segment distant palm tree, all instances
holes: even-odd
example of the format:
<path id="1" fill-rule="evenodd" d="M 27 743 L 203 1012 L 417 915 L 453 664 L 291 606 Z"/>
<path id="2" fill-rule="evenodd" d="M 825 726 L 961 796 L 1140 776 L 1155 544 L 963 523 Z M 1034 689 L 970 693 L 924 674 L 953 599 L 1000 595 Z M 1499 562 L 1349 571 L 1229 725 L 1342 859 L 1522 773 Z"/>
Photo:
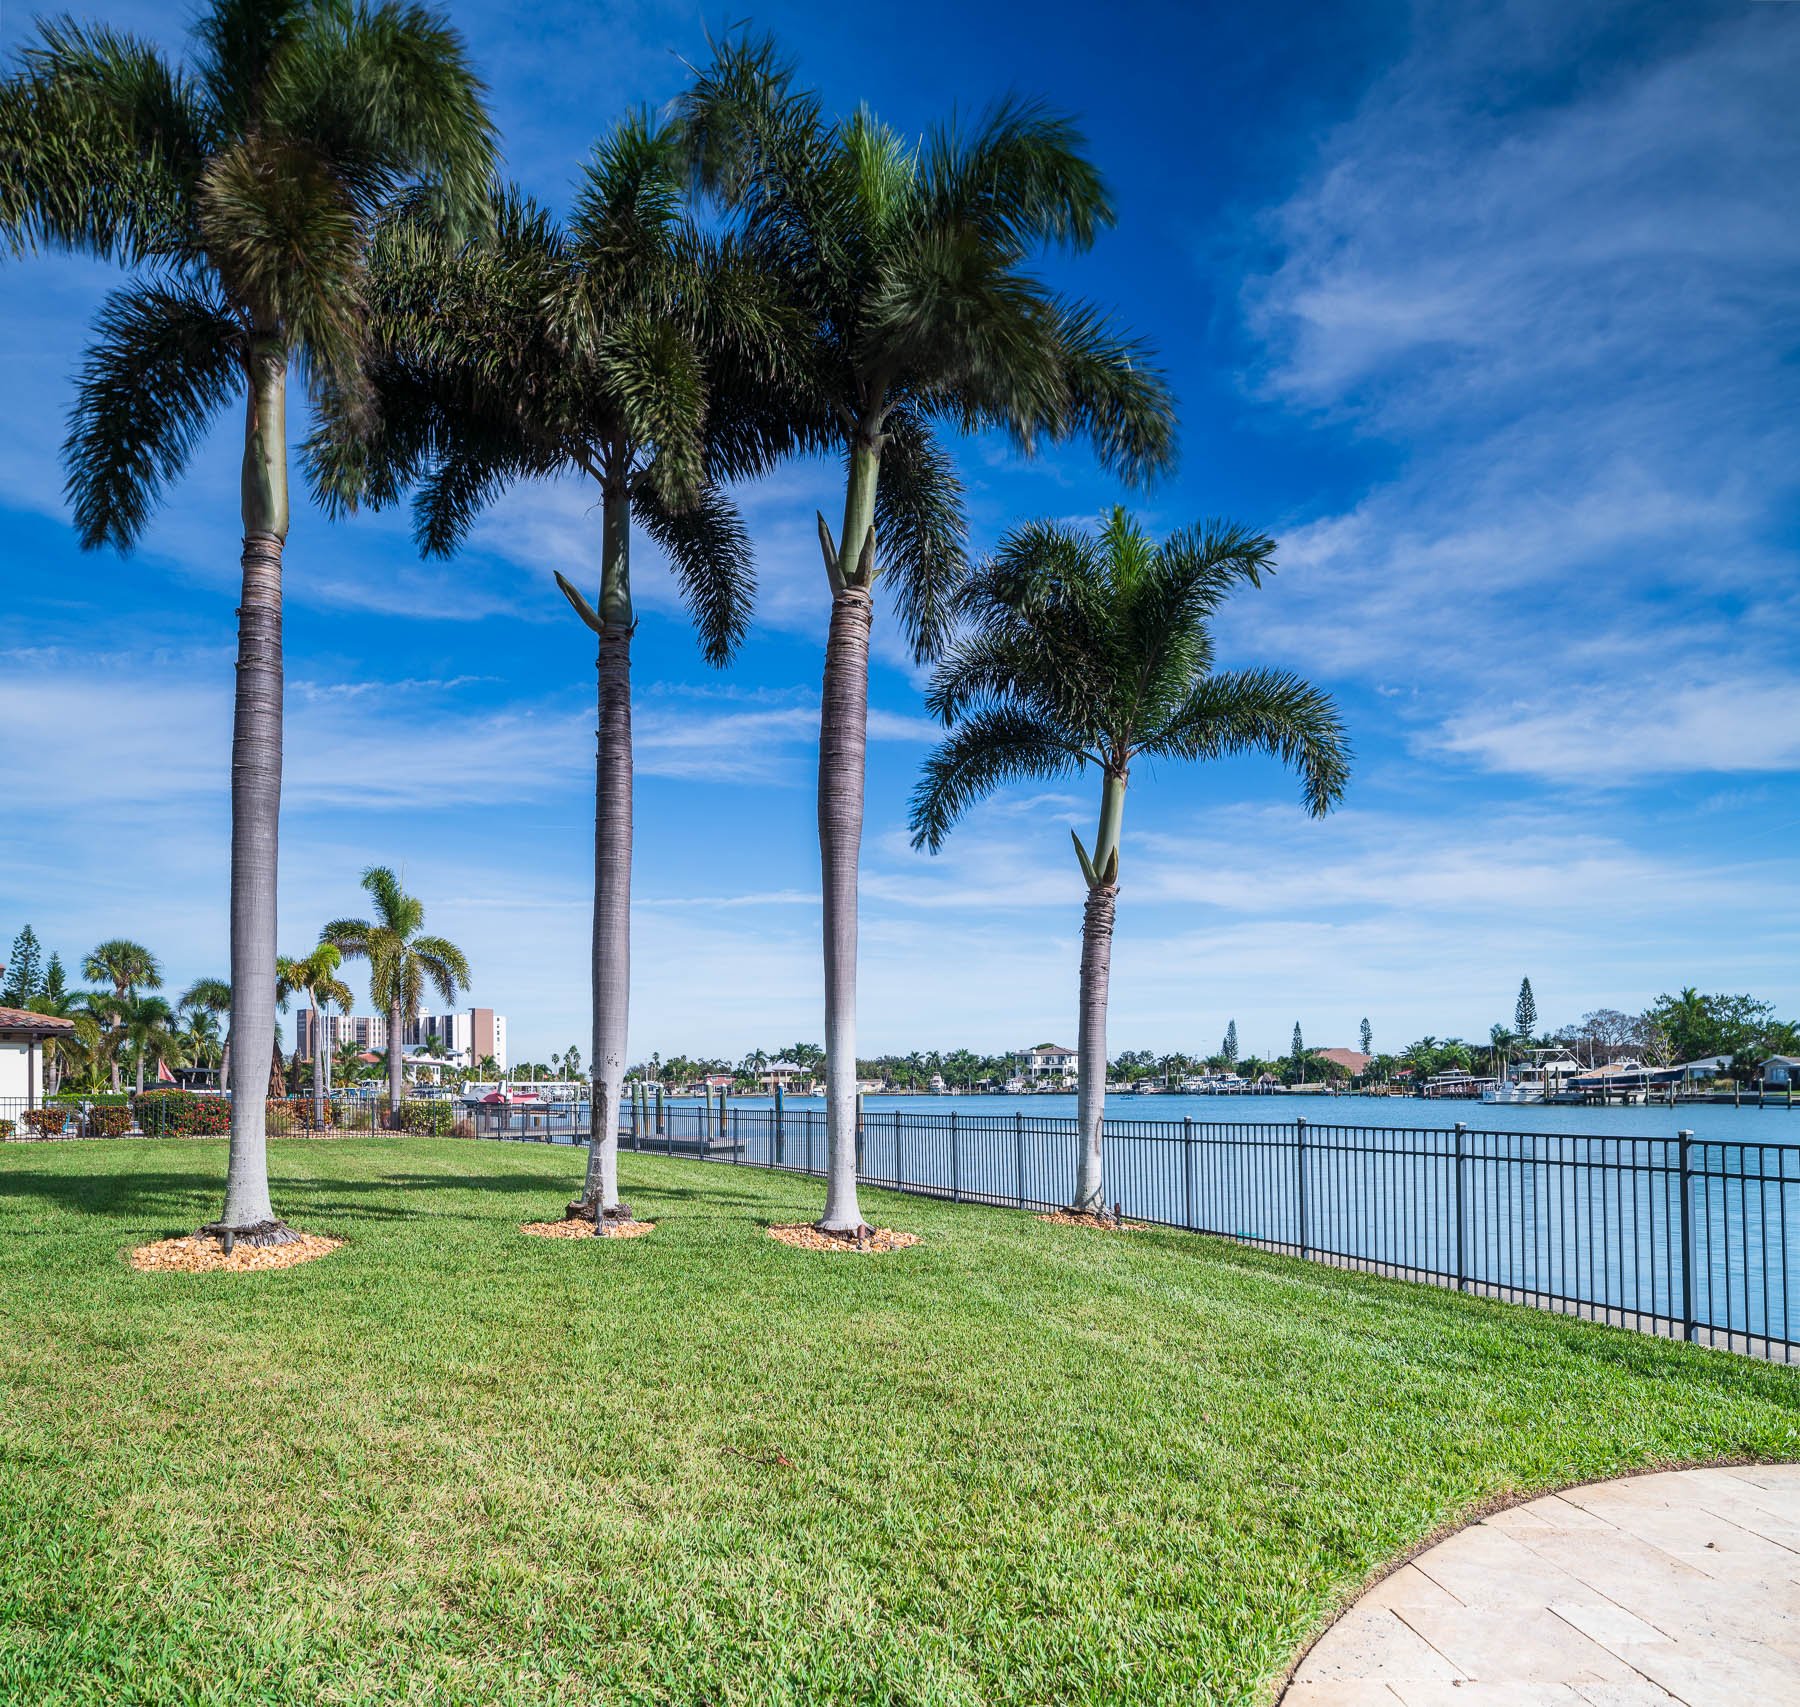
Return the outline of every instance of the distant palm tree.
<path id="1" fill-rule="evenodd" d="M 89 1003 L 89 1010 L 107 1028 L 110 1053 L 111 1088 L 116 1094 L 120 1089 L 119 1049 L 125 1040 L 125 1025 L 138 991 L 160 989 L 162 980 L 160 964 L 147 948 L 129 939 L 110 939 L 99 944 L 83 958 L 82 975 L 111 985 L 111 1003 Z"/>
<path id="2" fill-rule="evenodd" d="M 1347 781 L 1351 749 L 1331 699 L 1295 676 L 1265 669 L 1215 673 L 1210 618 L 1237 584 L 1258 585 L 1273 566 L 1274 541 L 1228 524 L 1212 523 L 1154 542 L 1121 510 L 1115 510 L 1097 537 L 1057 523 L 1028 524 L 1008 534 L 995 558 L 971 578 L 959 604 L 969 628 L 948 650 L 934 677 L 927 703 L 952 731 L 927 760 L 912 802 L 913 843 L 936 852 L 963 813 L 1005 783 L 1098 769 L 1102 786 L 1098 826 L 1091 851 L 1073 836 L 1087 891 L 1080 976 L 1078 1079 L 1081 1143 L 1073 1207 L 1096 1214 L 1104 1209 L 1101 1148 L 1106 1072 L 1106 1014 L 1124 804 L 1132 766 L 1137 758 L 1202 761 L 1245 752 L 1268 752 L 1300 772 L 1304 806 L 1317 817 L 1339 802 Z"/>
<path id="3" fill-rule="evenodd" d="M 216 977 L 203 977 L 194 981 L 181 996 L 177 1004 L 179 1010 L 197 1019 L 203 1013 L 216 1025 L 220 1025 L 231 1012 L 231 987 L 228 980 Z M 219 1055 L 219 1085 L 222 1090 L 229 1087 L 232 1030 L 226 1025 Z"/>
<path id="4" fill-rule="evenodd" d="M 823 1229 L 849 1233 L 862 1225 L 856 1194 L 856 996 L 858 871 L 864 807 L 869 652 L 875 582 L 886 572 L 909 644 L 920 660 L 934 654 L 944 635 L 947 602 L 964 569 L 961 486 L 936 434 L 940 424 L 1001 432 L 1026 455 L 1042 441 L 1086 434 L 1106 464 L 1135 481 L 1172 462 L 1173 403 L 1144 346 L 1027 269 L 1033 254 L 1053 244 L 1084 250 L 1115 217 L 1106 191 L 1071 122 L 1031 102 L 1005 101 L 966 133 L 946 124 L 916 146 L 863 111 L 842 124 L 827 120 L 817 95 L 798 89 L 772 41 L 741 34 L 721 42 L 678 106 L 697 180 L 727 212 L 766 275 L 784 281 L 809 330 L 809 345 L 768 390 L 806 446 L 841 454 L 847 475 L 842 527 L 835 540 L 822 514 L 816 519 L 831 601 L 821 712 L 817 803 L 822 874 L 829 1159 Z"/>
<path id="5" fill-rule="evenodd" d="M 358 396 L 366 323 L 362 252 L 370 225 L 402 194 L 421 194 L 449 217 L 480 210 L 493 163 L 493 135 L 458 35 L 422 5 L 314 0 L 205 0 L 193 24 L 190 63 L 172 67 L 150 44 L 66 20 L 42 23 L 0 91 L 0 225 L 15 244 L 80 251 L 150 273 L 108 299 L 83 369 L 65 453 L 69 492 L 83 546 L 131 548 L 217 414 L 235 400 L 244 408 L 241 575 L 232 769 L 231 972 L 238 1042 L 225 1207 L 217 1227 L 265 1244 L 289 1238 L 270 1206 L 264 1145 L 264 1083 L 272 1067 L 282 709 L 281 566 L 289 519 L 285 395 L 291 365 L 315 388 Z"/>
<path id="6" fill-rule="evenodd" d="M 523 480 L 572 474 L 593 483 L 601 509 L 598 591 L 593 605 L 558 571 L 556 582 L 597 643 L 598 709 L 591 977 L 595 1079 L 584 1206 L 617 1209 L 617 1117 L 628 1039 L 633 782 L 630 657 L 636 621 L 629 550 L 634 522 L 663 548 L 709 663 L 726 664 L 746 633 L 755 588 L 749 541 L 724 483 L 762 470 L 796 442 L 786 424 L 747 383 L 749 351 L 767 346 L 779 330 L 761 304 L 770 294 L 727 247 L 702 239 L 682 208 L 682 163 L 670 135 L 639 115 L 620 122 L 590 158 L 567 232 L 517 192 L 497 196 L 491 234 L 455 254 L 400 224 L 376 248 L 373 326 L 383 354 L 373 371 L 382 410 L 373 429 L 355 410 L 328 419 L 311 446 L 316 488 L 329 507 L 381 506 L 414 484 L 417 542 L 430 555 L 452 555 L 480 510 Z"/>
<path id="7" fill-rule="evenodd" d="M 148 995 L 128 999 L 121 1012 L 122 1039 L 132 1054 L 134 1065 L 134 1091 L 140 1095 L 144 1092 L 147 1063 L 153 1060 L 160 1064 L 186 1065 L 189 1057 L 187 1043 L 177 1025 L 175 1011 L 168 1002 L 158 996 Z"/>
<path id="8" fill-rule="evenodd" d="M 389 1016 L 387 1057 L 390 1115 L 398 1122 L 403 1094 L 404 1028 L 416 1017 L 427 982 L 451 1005 L 470 982 L 470 969 L 462 950 L 442 937 L 423 935 L 424 904 L 406 893 L 391 868 L 376 866 L 365 869 L 360 882 L 375 904 L 374 920 L 340 919 L 325 925 L 321 938 L 347 956 L 369 962 L 372 1001 Z"/>
<path id="9" fill-rule="evenodd" d="M 279 957 L 277 961 L 277 1001 L 283 1005 L 292 996 L 303 994 L 308 998 L 313 1102 L 313 1124 L 316 1130 L 325 1125 L 326 1075 L 326 1054 L 320 1024 L 321 1009 L 333 1003 L 348 1009 L 353 1000 L 352 991 L 336 976 L 342 963 L 342 951 L 330 941 L 322 941 L 304 958 Z"/>

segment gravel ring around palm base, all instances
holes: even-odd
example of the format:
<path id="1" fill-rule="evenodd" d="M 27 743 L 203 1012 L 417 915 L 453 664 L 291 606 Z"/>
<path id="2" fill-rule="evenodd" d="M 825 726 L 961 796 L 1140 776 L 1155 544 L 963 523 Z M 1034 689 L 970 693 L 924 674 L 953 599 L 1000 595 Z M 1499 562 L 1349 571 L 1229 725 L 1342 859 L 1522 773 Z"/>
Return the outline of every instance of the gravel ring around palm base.
<path id="1" fill-rule="evenodd" d="M 886 1254 L 920 1243 L 920 1235 L 889 1229 L 871 1229 L 864 1241 L 852 1234 L 825 1232 L 812 1223 L 771 1225 L 767 1231 L 770 1238 L 799 1249 L 828 1252 L 848 1252 L 854 1254 Z"/>
<path id="2" fill-rule="evenodd" d="M 1101 1216 L 1088 1212 L 1065 1210 L 1039 1213 L 1036 1218 L 1044 1222 L 1060 1225 L 1080 1226 L 1092 1229 L 1113 1232 L 1136 1230 L 1149 1230 L 1149 1224 L 1126 1220 L 1116 1221 L 1107 1216 Z"/>
<path id="3" fill-rule="evenodd" d="M 303 1233 L 285 1243 L 262 1246 L 239 1242 L 228 1255 L 215 1235 L 195 1234 L 171 1238 L 136 1247 L 129 1254 L 130 1265 L 140 1272 L 172 1272 L 195 1273 L 241 1272 L 287 1268 L 322 1257 L 341 1247 L 346 1241 L 328 1236 Z"/>
<path id="4" fill-rule="evenodd" d="M 521 1232 L 536 1237 L 565 1239 L 580 1238 L 595 1239 L 593 1220 L 574 1217 L 559 1220 L 522 1224 Z M 610 1231 L 597 1236 L 603 1240 L 613 1240 L 640 1237 L 654 1231 L 656 1223 L 645 1220 L 614 1223 Z"/>

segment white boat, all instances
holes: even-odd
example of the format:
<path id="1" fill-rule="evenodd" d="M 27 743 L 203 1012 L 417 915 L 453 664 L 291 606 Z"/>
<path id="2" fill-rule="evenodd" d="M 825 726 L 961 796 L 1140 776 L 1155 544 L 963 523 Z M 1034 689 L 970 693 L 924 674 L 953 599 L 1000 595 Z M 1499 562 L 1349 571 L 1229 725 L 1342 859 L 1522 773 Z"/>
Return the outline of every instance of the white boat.
<path id="1" fill-rule="evenodd" d="M 1509 1073 L 1495 1083 L 1483 1087 L 1480 1101 L 1491 1104 L 1541 1104 L 1551 1095 L 1568 1089 L 1582 1070 L 1578 1062 L 1562 1048 L 1536 1048 L 1531 1051 L 1532 1061 L 1520 1067 L 1516 1075 Z"/>
<path id="2" fill-rule="evenodd" d="M 1518 1080 L 1504 1080 L 1497 1083 L 1488 1085 L 1481 1090 L 1480 1101 L 1485 1104 L 1515 1105 L 1522 1104 L 1540 1104 L 1543 1100 L 1543 1091 L 1541 1086 L 1530 1085 Z"/>

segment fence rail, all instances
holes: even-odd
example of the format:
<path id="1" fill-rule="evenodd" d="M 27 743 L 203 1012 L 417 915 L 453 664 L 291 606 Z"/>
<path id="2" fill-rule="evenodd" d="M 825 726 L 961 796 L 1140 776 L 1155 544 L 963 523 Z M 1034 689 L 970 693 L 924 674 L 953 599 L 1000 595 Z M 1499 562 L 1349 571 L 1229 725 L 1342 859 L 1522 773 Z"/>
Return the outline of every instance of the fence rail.
<path id="1" fill-rule="evenodd" d="M 1107 1194 L 1128 1218 L 1205 1233 L 1323 1263 L 1387 1274 L 1790 1362 L 1800 1361 L 1794 1279 L 1800 1264 L 1800 1142 L 1699 1141 L 1690 1134 L 1629 1136 L 1318 1124 L 1303 1119 L 1281 1122 L 1107 1120 L 1105 1129 Z M 1076 1122 L 1065 1117 L 868 1110 L 859 1127 L 859 1176 L 867 1185 L 970 1202 L 1047 1211 L 1069 1201 L 1075 1168 Z M 620 1138 L 625 1148 L 820 1175 L 825 1169 L 824 1113 L 666 1103 L 660 1113 L 625 1111 Z M 577 1141 L 586 1136 L 571 1107 L 566 1125 L 549 1113 L 532 1117 L 537 1130 L 506 1130 L 496 1116 L 477 1135 Z"/>
<path id="2" fill-rule="evenodd" d="M 1106 1190 L 1128 1218 L 1215 1235 L 1320 1262 L 1422 1281 L 1790 1362 L 1800 1362 L 1795 1273 L 1800 1267 L 1800 1143 L 1616 1135 L 1535 1133 L 1283 1122 L 1107 1120 Z M 1068 1117 L 869 1110 L 859 1125 L 859 1175 L 866 1185 L 974 1203 L 1043 1210 L 1068 1202 L 1074 1175 L 1077 1125 Z M 817 1175 L 825 1172 L 827 1137 L 824 1112 L 669 1101 L 654 1109 L 622 1109 L 620 1139 L 624 1148 Z M 441 1099 L 404 1105 L 405 1129 L 493 1139 L 577 1143 L 587 1139 L 587 1104 L 459 1105 Z M 176 1135 L 153 1099 L 138 1107 L 60 1105 L 67 1113 L 35 1117 L 56 1131 L 30 1132 L 24 1107 L 0 1106 L 15 1136 Z M 385 1100 L 344 1098 L 328 1105 L 325 1130 L 369 1133 L 391 1128 Z M 268 1104 L 272 1131 L 319 1129 L 310 1097 Z"/>

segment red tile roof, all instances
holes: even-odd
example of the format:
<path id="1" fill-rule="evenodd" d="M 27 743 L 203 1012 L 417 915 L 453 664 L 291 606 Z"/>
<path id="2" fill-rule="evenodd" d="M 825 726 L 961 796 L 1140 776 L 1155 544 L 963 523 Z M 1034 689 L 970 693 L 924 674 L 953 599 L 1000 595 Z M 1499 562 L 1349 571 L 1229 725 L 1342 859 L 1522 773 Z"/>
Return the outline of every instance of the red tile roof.
<path id="1" fill-rule="evenodd" d="M 73 1032 L 75 1022 L 71 1019 L 8 1007 L 0 1007 L 0 1031 L 22 1031 L 40 1034 Z"/>

